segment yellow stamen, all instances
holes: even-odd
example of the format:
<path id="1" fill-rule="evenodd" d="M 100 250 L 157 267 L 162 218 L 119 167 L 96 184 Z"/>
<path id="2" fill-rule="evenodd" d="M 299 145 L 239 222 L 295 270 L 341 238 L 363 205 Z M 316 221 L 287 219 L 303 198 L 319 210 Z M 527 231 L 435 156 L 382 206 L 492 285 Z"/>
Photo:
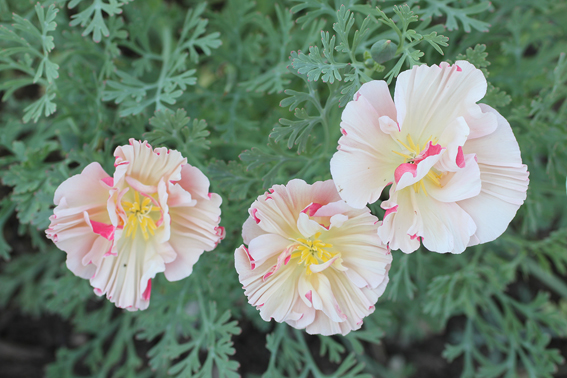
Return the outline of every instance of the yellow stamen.
<path id="1" fill-rule="evenodd" d="M 125 236 L 135 238 L 139 226 L 145 240 L 149 239 L 150 235 L 155 235 L 154 230 L 158 229 L 154 220 L 151 216 L 152 211 L 160 211 L 160 207 L 156 206 L 153 206 L 151 197 L 145 197 L 141 202 L 139 193 L 135 190 L 134 197 L 134 202 L 124 201 L 122 202 L 122 206 L 126 212 L 127 216 L 127 220 L 124 228 Z"/>
<path id="2" fill-rule="evenodd" d="M 421 187 L 423 190 L 426 196 L 428 196 L 428 194 L 425 188 L 423 180 L 424 179 L 420 180 Z"/>
<path id="3" fill-rule="evenodd" d="M 440 175 L 436 175 L 435 173 L 430 170 L 427 175 L 427 177 L 433 181 L 436 185 L 441 186 L 440 181 Z"/>
<path id="4" fill-rule="evenodd" d="M 414 141 L 412 139 L 410 134 L 408 134 L 406 138 L 408 142 L 412 148 L 413 151 L 417 153 L 420 151 L 419 145 L 414 143 Z"/>
<path id="5" fill-rule="evenodd" d="M 397 141 L 409 151 L 415 152 L 416 150 L 410 147 L 406 144 L 405 143 L 398 139 Z M 409 138 L 409 135 L 408 136 Z"/>
<path id="6" fill-rule="evenodd" d="M 295 246 L 295 250 L 290 257 L 292 259 L 298 259 L 297 263 L 306 265 L 306 274 L 309 275 L 313 273 L 310 269 L 309 266 L 313 264 L 321 264 L 327 262 L 336 255 L 326 250 L 326 249 L 334 247 L 332 244 L 322 242 L 319 238 L 322 233 L 318 232 L 312 237 L 316 240 L 309 240 L 302 238 L 295 239 L 299 243 Z"/>
<path id="7" fill-rule="evenodd" d="M 393 150 L 391 151 L 407 159 L 411 159 L 409 160 L 413 159 L 412 157 L 406 154 L 404 154 L 400 152 Z"/>

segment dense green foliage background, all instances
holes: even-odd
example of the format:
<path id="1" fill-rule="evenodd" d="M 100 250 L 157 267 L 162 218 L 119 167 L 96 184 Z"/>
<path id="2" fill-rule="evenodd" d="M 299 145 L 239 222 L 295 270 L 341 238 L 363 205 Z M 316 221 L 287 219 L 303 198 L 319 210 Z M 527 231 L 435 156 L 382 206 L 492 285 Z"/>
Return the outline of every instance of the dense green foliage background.
<path id="1" fill-rule="evenodd" d="M 263 376 L 270 377 L 426 377 L 417 360 L 393 360 L 391 350 L 426 342 L 434 335 L 442 335 L 446 344 L 442 354 L 454 377 L 566 377 L 563 355 L 567 333 L 567 207 L 565 188 L 567 169 L 567 2 L 547 0 L 424 0 L 420 1 L 258 0 L 197 1 L 135 0 L 52 0 L 35 3 L 25 0 L 0 0 L 0 174 L 2 181 L 0 252 L 0 309 L 38 316 L 54 313 L 70 322 L 74 333 L 85 336 L 80 343 L 64 343 L 46 369 L 47 377 L 210 377 Z M 421 249 L 410 255 L 395 251 L 389 287 L 362 329 L 343 337 L 313 337 L 284 325 L 263 322 L 255 309 L 248 305 L 234 268 L 233 251 L 242 242 L 240 234 L 250 203 L 269 186 L 298 177 L 310 182 L 330 178 L 329 161 L 337 145 L 341 110 L 364 81 L 383 79 L 394 84 L 398 73 L 418 63 L 431 64 L 465 58 L 484 71 L 490 84 L 485 100 L 510 121 L 532 175 L 528 198 L 505 234 L 494 242 L 468 249 L 461 255 L 441 255 Z M 156 278 L 149 310 L 136 313 L 124 312 L 94 295 L 87 281 L 77 278 L 64 267 L 65 254 L 44 238 L 56 186 L 94 160 L 113 173 L 113 150 L 131 137 L 176 149 L 210 177 L 213 189 L 224 197 L 222 223 L 228 235 L 215 251 L 203 255 L 189 278 L 170 284 L 161 274 Z M 394 58 L 377 64 L 370 47 L 384 38 L 398 45 Z M 374 203 L 371 210 L 381 218 L 382 210 Z"/>

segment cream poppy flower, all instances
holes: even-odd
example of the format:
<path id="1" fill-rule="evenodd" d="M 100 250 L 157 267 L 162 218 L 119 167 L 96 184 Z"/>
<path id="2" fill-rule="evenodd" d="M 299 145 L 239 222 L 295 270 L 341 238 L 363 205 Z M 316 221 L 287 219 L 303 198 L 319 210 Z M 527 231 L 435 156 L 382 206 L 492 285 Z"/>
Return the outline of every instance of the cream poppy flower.
<path id="1" fill-rule="evenodd" d="M 249 210 L 250 216 L 243 226 L 243 239 L 245 244 L 235 251 L 235 266 L 250 304 L 258 308 L 263 319 L 268 321 L 272 318 L 279 322 L 285 322 L 298 329 L 306 328 L 307 333 L 327 335 L 340 333 L 344 335 L 361 327 L 363 319 L 374 311 L 374 305 L 385 289 L 392 257 L 377 235 L 377 218 L 370 214 L 369 208 L 354 209 L 341 200 L 331 180 L 310 185 L 297 179 L 289 182 L 286 186 L 276 185 L 265 194 L 258 197 Z"/>
<path id="2" fill-rule="evenodd" d="M 508 122 L 495 110 L 489 106 L 477 103 L 486 93 L 487 83 L 482 72 L 466 61 L 458 61 L 454 66 L 444 63 L 430 67 L 423 65 L 404 72 L 398 76 L 393 102 L 385 81 L 374 81 L 364 84 L 347 105 L 342 115 L 342 136 L 339 141 L 339 150 L 331 159 L 331 173 L 341 197 L 351 206 L 358 208 L 377 201 L 385 187 L 391 184 L 389 199 L 380 205 L 387 211 L 378 232 L 382 239 L 392 248 L 408 253 L 417 250 L 421 241 L 430 251 L 460 253 L 467 247 L 493 240 L 503 233 L 525 199 L 529 180 L 526 166 L 522 164 L 519 147 Z"/>
<path id="3" fill-rule="evenodd" d="M 151 281 L 158 272 L 163 272 L 169 281 L 181 280 L 191 274 L 193 266 L 203 252 L 213 250 L 224 236 L 224 229 L 219 226 L 221 197 L 214 193 L 209 193 L 209 181 L 199 169 L 188 164 L 178 151 L 161 148 L 152 149 L 148 143 L 130 139 L 130 145 L 118 147 L 114 154 L 116 159 L 114 176 L 110 177 L 98 163 L 91 163 L 81 173 L 66 180 L 56 189 L 54 200 L 56 207 L 46 234 L 59 248 L 67 253 L 67 266 L 77 276 L 89 279 L 97 295 L 104 295 L 117 306 L 131 310 L 148 308 L 151 292 Z"/>

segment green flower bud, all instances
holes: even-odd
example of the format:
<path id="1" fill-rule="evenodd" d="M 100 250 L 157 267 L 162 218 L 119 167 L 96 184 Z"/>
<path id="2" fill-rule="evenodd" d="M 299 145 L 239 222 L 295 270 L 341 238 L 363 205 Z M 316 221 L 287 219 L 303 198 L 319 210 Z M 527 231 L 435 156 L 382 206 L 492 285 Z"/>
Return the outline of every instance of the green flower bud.
<path id="1" fill-rule="evenodd" d="M 371 55 L 375 62 L 380 64 L 388 61 L 394 58 L 398 46 L 390 40 L 380 40 L 373 44 L 370 51 Z"/>

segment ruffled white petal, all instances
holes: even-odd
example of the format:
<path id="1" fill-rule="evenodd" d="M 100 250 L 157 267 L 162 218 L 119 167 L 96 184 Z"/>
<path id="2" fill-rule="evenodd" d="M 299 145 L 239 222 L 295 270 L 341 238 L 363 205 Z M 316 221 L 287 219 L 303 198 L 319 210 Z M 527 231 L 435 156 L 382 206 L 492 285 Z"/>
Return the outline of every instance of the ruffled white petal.
<path id="1" fill-rule="evenodd" d="M 97 295 L 104 295 L 118 307 L 133 310 L 142 310 L 147 308 L 149 304 L 149 295 L 145 295 L 149 280 L 155 277 L 155 273 L 165 271 L 165 263 L 175 259 L 175 253 L 168 243 L 157 244 L 145 241 L 140 234 L 135 238 L 123 238 L 117 242 L 117 255 L 104 258 L 90 281 Z"/>
<path id="2" fill-rule="evenodd" d="M 418 238 L 413 234 L 409 234 L 410 228 L 412 228 L 417 221 L 415 215 L 414 209 L 416 206 L 414 197 L 411 195 L 414 188 L 407 188 L 405 191 L 395 192 L 391 188 L 390 192 L 390 200 L 382 202 L 381 207 L 387 210 L 384 218 L 378 229 L 378 236 L 393 250 L 399 249 L 406 253 L 410 253 L 418 249 L 420 244 Z"/>
<path id="3" fill-rule="evenodd" d="M 466 248 L 469 242 L 470 238 L 476 231 L 476 225 L 471 216 L 460 208 L 456 203 L 452 202 L 447 203 L 439 202 L 430 197 L 426 197 L 422 194 L 417 194 L 423 196 L 419 200 L 416 218 L 421 218 L 420 226 L 414 229 L 410 229 L 410 233 L 422 237 L 422 243 L 428 250 L 443 253 L 462 253 Z"/>
<path id="4" fill-rule="evenodd" d="M 509 124 L 497 111 L 486 105 L 481 104 L 483 111 L 494 114 L 498 121 L 498 127 L 494 133 L 475 139 L 467 141 L 464 147 L 465 151 L 476 151 L 481 176 L 482 188 L 478 196 L 458 202 L 459 206 L 471 215 L 477 225 L 477 230 L 469 245 L 473 245 L 492 241 L 503 233 L 526 198 L 526 194 L 529 182 L 527 168 L 521 161 L 520 151 Z"/>
<path id="5" fill-rule="evenodd" d="M 170 184 L 170 192 L 168 201 L 171 220 L 171 232 L 169 243 L 177 254 L 176 259 L 166 265 L 165 275 L 168 280 L 175 281 L 186 277 L 191 274 L 194 265 L 203 252 L 213 250 L 222 238 L 222 231 L 219 227 L 221 198 L 217 193 L 208 193 L 209 181 L 199 169 L 186 164 L 181 171 L 181 179 L 175 184 Z"/>
<path id="6" fill-rule="evenodd" d="M 467 141 L 463 148 L 464 153 L 468 154 L 472 153 L 476 154 L 478 163 L 497 166 L 518 167 L 523 167 L 519 146 L 507 120 L 494 109 L 489 106 L 484 104 L 479 104 L 484 113 L 490 113 L 494 115 L 499 125 L 494 132 L 481 138 L 472 139 Z"/>
<path id="7" fill-rule="evenodd" d="M 421 191 L 417 193 L 410 187 L 408 190 L 397 192 L 386 206 L 390 206 L 392 201 L 398 205 L 396 212 L 385 217 L 383 224 L 378 228 L 378 233 L 384 240 L 388 240 L 391 249 L 400 249 L 405 253 L 411 253 L 419 247 L 419 240 L 421 239 L 425 247 L 432 251 L 443 253 L 449 252 L 454 253 L 462 253 L 470 241 L 470 237 L 476 232 L 476 225 L 472 218 L 455 203 L 451 202 L 446 203 L 438 201 Z"/>
<path id="8" fill-rule="evenodd" d="M 430 180 L 425 180 L 425 185 L 427 192 L 431 197 L 440 202 L 454 202 L 459 201 L 476 196 L 480 193 L 481 187 L 481 176 L 479 167 L 476 161 L 476 157 L 473 153 L 465 156 L 465 166 L 454 173 L 450 172 L 440 179 L 440 186 L 434 183 Z"/>
<path id="9" fill-rule="evenodd" d="M 365 98 L 368 102 L 380 116 L 386 116 L 394 120 L 396 119 L 397 113 L 395 105 L 386 82 L 382 80 L 376 80 L 363 84 L 354 97 L 355 100 L 361 96 Z"/>
<path id="10" fill-rule="evenodd" d="M 331 174 L 341 197 L 351 206 L 357 208 L 363 208 L 366 204 L 375 202 L 379 197 L 384 187 L 393 181 L 393 171 L 404 159 L 390 151 L 398 148 L 397 142 L 388 134 L 384 133 L 381 129 L 379 117 L 388 115 L 379 113 L 365 96 L 361 95 L 356 101 L 349 102 L 343 111 L 341 126 L 344 130 L 343 135 L 339 141 L 339 150 L 331 160 Z"/>
<path id="11" fill-rule="evenodd" d="M 112 227 L 110 219 L 106 210 L 106 204 L 109 197 L 109 187 L 103 180 L 110 177 L 97 162 L 86 166 L 81 173 L 68 179 L 59 186 L 54 195 L 55 208 L 54 215 L 50 217 L 51 223 L 46 232 L 47 237 L 54 241 L 58 248 L 67 253 L 67 266 L 74 274 L 82 278 L 90 278 L 95 270 L 95 266 L 91 265 L 93 259 L 106 253 L 112 245 L 111 241 L 93 231 L 91 220 L 107 224 Z"/>
<path id="12" fill-rule="evenodd" d="M 268 321 L 272 318 L 279 322 L 285 321 L 288 316 L 293 313 L 298 313 L 293 309 L 298 298 L 296 292 L 298 276 L 300 272 L 293 269 L 282 269 L 268 280 L 263 279 L 264 274 L 276 261 L 277 257 L 273 256 L 269 259 L 256 264 L 254 269 L 250 268 L 250 259 L 244 246 L 236 250 L 235 257 L 235 266 L 239 276 L 240 282 L 244 285 L 245 291 L 251 305 L 258 307 L 261 315 L 264 320 Z M 298 316 L 294 314 L 293 319 L 298 320 Z"/>
<path id="13" fill-rule="evenodd" d="M 403 132 L 410 134 L 416 143 L 423 145 L 430 136 L 438 137 L 441 144 L 446 145 L 450 140 L 444 140 L 444 132 L 458 116 L 464 116 L 478 109 L 476 102 L 484 97 L 487 87 L 487 83 L 482 72 L 466 61 L 459 61 L 453 66 L 443 63 L 439 66 L 434 65 L 430 67 L 422 65 L 401 73 L 397 79 L 394 99 L 397 111 L 397 120 Z"/>
<path id="14" fill-rule="evenodd" d="M 166 149 L 165 147 L 153 149 L 147 142 L 140 142 L 134 139 L 130 139 L 130 145 L 122 146 L 116 148 L 114 155 L 116 159 L 115 164 L 116 170 L 114 176 L 114 184 L 118 187 L 125 185 L 124 180 L 128 176 L 147 186 L 157 186 L 162 177 L 166 182 L 179 180 L 182 165 L 186 164 L 186 159 L 182 157 L 178 151 Z"/>

